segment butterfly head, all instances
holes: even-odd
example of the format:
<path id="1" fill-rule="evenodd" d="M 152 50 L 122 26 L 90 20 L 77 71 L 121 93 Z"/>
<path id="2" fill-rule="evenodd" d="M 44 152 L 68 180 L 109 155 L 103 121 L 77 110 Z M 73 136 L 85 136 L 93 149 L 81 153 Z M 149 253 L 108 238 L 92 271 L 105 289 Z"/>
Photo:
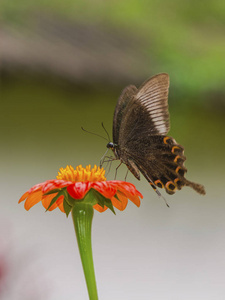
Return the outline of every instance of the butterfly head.
<path id="1" fill-rule="evenodd" d="M 107 148 L 112 150 L 117 160 L 119 158 L 118 147 L 118 145 L 112 142 L 109 142 L 106 146 Z"/>
<path id="2" fill-rule="evenodd" d="M 114 151 L 117 146 L 117 144 L 112 143 L 114 142 L 109 142 L 106 146 L 107 148 L 113 150 Z"/>

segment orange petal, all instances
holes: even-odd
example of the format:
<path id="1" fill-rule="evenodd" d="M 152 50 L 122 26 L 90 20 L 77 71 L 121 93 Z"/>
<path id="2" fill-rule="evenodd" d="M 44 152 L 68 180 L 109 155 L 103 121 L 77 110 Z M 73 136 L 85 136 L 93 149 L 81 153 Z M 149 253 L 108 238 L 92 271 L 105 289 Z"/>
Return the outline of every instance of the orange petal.
<path id="1" fill-rule="evenodd" d="M 119 200 L 114 197 L 112 198 L 111 199 L 113 206 L 122 211 L 126 208 L 128 201 L 127 197 L 122 193 L 119 191 L 118 190 L 116 194 L 119 199 Z"/>
<path id="2" fill-rule="evenodd" d="M 96 204 L 92 207 L 95 209 L 100 212 L 103 212 L 109 208 L 105 206 L 104 207 L 104 208 L 98 204 Z"/>
<path id="3" fill-rule="evenodd" d="M 140 201 L 139 196 L 134 194 L 135 195 L 133 195 L 125 190 L 121 188 L 120 187 L 120 191 L 131 201 L 137 206 L 139 207 L 140 205 Z"/>
<path id="4" fill-rule="evenodd" d="M 65 212 L 63 205 L 63 200 L 62 202 L 58 204 L 58 202 L 57 205 L 58 207 L 64 214 Z M 57 199 L 56 203 L 57 201 L 58 201 Z M 63 197 L 63 196 L 62 195 L 62 197 Z"/>
<path id="5" fill-rule="evenodd" d="M 48 195 L 47 195 L 43 197 L 42 202 L 42 204 L 46 210 L 48 208 L 50 204 L 52 199 L 58 194 L 56 193 Z M 56 202 L 47 210 L 51 211 L 58 207 L 57 203 Z"/>
<path id="6" fill-rule="evenodd" d="M 96 190 L 100 193 L 105 197 L 110 199 L 111 198 L 115 195 L 116 191 L 116 186 L 114 182 L 110 181 L 101 181 L 97 182 L 91 182 L 90 187 L 94 188 Z"/>
<path id="7" fill-rule="evenodd" d="M 136 195 L 142 198 L 143 198 L 143 195 L 137 190 L 133 184 L 126 182 L 119 182 L 118 189 L 124 192 L 124 193 L 126 196 L 128 192 L 129 195 Z"/>
<path id="8" fill-rule="evenodd" d="M 136 194 L 132 194 L 130 193 L 126 190 L 120 187 L 119 190 L 130 200 L 137 206 L 139 207 L 140 205 L 140 200 L 139 195 L 142 198 L 143 198 L 142 194 L 140 194 L 137 190 L 138 194 L 138 195 Z"/>
<path id="9" fill-rule="evenodd" d="M 28 197 L 29 193 L 30 192 L 26 192 L 26 194 L 25 192 L 19 200 L 18 203 L 20 203 L 26 199 Z"/>
<path id="10" fill-rule="evenodd" d="M 131 195 L 128 197 L 130 201 L 131 200 L 137 207 L 140 207 L 140 202 L 141 204 L 140 199 L 137 195 Z"/>
<path id="11" fill-rule="evenodd" d="M 42 200 L 42 195 L 43 195 L 42 191 L 38 190 L 40 191 L 36 191 L 28 195 L 28 196 L 25 202 L 24 207 L 27 211 L 28 210 L 36 204 Z"/>
<path id="12" fill-rule="evenodd" d="M 65 211 L 63 205 L 64 196 L 63 195 L 61 196 L 57 199 L 56 203 L 60 210 L 65 213 Z"/>

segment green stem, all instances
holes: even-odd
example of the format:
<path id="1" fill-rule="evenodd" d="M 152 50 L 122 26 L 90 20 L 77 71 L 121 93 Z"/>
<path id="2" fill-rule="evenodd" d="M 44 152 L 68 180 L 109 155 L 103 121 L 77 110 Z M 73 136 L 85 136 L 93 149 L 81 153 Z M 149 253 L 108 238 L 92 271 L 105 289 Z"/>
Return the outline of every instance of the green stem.
<path id="1" fill-rule="evenodd" d="M 97 290 L 95 276 L 93 260 L 92 252 L 91 235 L 91 229 L 93 216 L 94 212 L 91 204 L 78 203 L 73 206 L 72 211 L 71 210 L 75 230 L 79 249 L 81 259 L 82 263 L 88 291 L 89 297 L 90 300 L 98 300 Z"/>

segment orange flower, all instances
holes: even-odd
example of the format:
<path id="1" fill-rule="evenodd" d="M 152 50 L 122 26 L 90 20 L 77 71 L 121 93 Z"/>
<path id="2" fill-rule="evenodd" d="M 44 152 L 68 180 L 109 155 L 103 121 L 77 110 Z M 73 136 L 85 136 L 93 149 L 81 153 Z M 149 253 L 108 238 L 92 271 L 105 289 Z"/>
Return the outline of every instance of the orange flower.
<path id="1" fill-rule="evenodd" d="M 113 206 L 120 210 L 124 210 L 126 207 L 129 199 L 139 207 L 140 205 L 140 201 L 139 197 L 143 198 L 142 194 L 137 190 L 133 184 L 127 182 L 115 180 L 110 181 L 106 181 L 105 174 L 105 169 L 95 166 L 91 169 L 90 165 L 84 168 L 80 165 L 75 169 L 71 166 L 67 166 L 65 169 L 61 168 L 56 180 L 48 180 L 34 186 L 20 197 L 19 203 L 25 200 L 24 206 L 27 211 L 33 206 L 42 200 L 42 205 L 48 210 L 52 210 L 58 207 L 60 210 L 68 215 L 76 200 L 83 201 L 88 198 L 88 194 L 92 193 L 91 201 L 93 201 L 93 207 L 100 212 L 104 212 L 109 207 L 114 213 Z"/>

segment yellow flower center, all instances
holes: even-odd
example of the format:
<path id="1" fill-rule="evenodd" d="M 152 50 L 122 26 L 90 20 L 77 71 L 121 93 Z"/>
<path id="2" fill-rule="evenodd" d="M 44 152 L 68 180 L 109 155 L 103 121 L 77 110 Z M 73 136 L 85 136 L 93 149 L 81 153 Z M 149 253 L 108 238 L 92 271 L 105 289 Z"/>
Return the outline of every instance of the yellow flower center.
<path id="1" fill-rule="evenodd" d="M 77 166 L 75 170 L 72 166 L 68 166 L 67 164 L 66 168 L 60 168 L 60 172 L 58 172 L 57 179 L 69 181 L 81 181 L 79 182 L 88 181 L 105 181 L 106 179 L 105 174 L 105 170 L 102 168 L 96 166 L 95 164 L 91 170 L 91 165 L 86 166 L 86 168 L 83 168 L 82 165 Z"/>

